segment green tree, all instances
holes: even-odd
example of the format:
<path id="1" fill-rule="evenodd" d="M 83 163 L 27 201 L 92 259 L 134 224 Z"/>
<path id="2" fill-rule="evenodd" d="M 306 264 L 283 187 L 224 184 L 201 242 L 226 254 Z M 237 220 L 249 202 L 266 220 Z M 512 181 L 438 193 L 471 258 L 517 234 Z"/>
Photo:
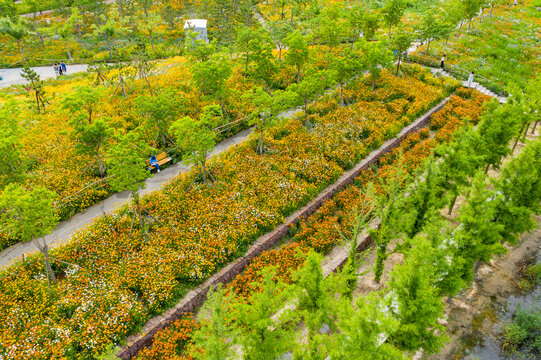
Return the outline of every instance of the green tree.
<path id="1" fill-rule="evenodd" d="M 147 144 L 142 141 L 139 135 L 132 131 L 122 136 L 116 145 L 111 146 L 108 152 L 109 166 L 108 172 L 110 176 L 109 183 L 112 189 L 117 192 L 126 191 L 130 191 L 138 219 L 141 231 L 145 231 L 141 205 L 140 201 L 139 190 L 146 188 L 145 180 L 149 177 L 149 173 L 145 167 L 147 156 L 152 150 Z"/>
<path id="2" fill-rule="evenodd" d="M 304 77 L 304 78 L 300 83 L 291 85 L 290 90 L 296 93 L 298 97 L 304 104 L 305 120 L 305 126 L 310 129 L 312 125 L 309 118 L 308 111 L 308 105 L 310 100 L 324 91 L 326 87 L 330 85 L 333 81 L 334 73 L 329 71 L 321 70 L 323 71 L 312 71 Z"/>
<path id="3" fill-rule="evenodd" d="M 81 122 L 75 125 L 74 133 L 73 136 L 77 142 L 76 143 L 76 149 L 81 153 L 95 157 L 98 162 L 99 167 L 100 177 L 103 178 L 105 174 L 105 169 L 103 163 L 103 155 L 104 149 L 112 135 L 112 130 L 109 126 L 107 120 L 101 118 L 91 123 Z"/>
<path id="4" fill-rule="evenodd" d="M 237 335 L 236 340 L 242 347 L 245 360 L 275 359 L 286 351 L 292 348 L 295 341 L 294 336 L 296 325 L 292 311 L 285 308 L 286 302 L 291 299 L 291 289 L 282 282 L 275 279 L 276 268 L 263 268 L 262 275 L 263 279 L 258 287 L 258 291 L 254 292 L 249 302 L 238 302 L 233 305 L 233 311 L 238 315 L 234 324 Z"/>
<path id="5" fill-rule="evenodd" d="M 365 40 L 360 41 L 359 44 L 362 54 L 362 58 L 364 61 L 363 68 L 367 68 L 370 73 L 372 82 L 372 89 L 376 90 L 376 81 L 380 78 L 382 69 L 391 66 L 393 58 L 392 53 L 382 39 L 378 41 L 373 41 L 369 42 Z"/>
<path id="6" fill-rule="evenodd" d="M 437 322 L 443 317 L 444 306 L 440 295 L 434 285 L 436 280 L 432 254 L 433 250 L 426 238 L 418 237 L 413 248 L 405 254 L 405 263 L 396 265 L 391 274 L 391 279 L 389 283 L 389 293 L 387 297 L 390 313 L 399 323 L 397 329 L 392 332 L 388 341 L 400 349 L 407 351 L 416 351 L 421 348 L 427 353 L 437 353 L 445 343 L 446 337 L 446 328 Z"/>
<path id="7" fill-rule="evenodd" d="M 498 169 L 501 163 L 502 159 L 510 153 L 509 143 L 518 129 L 518 120 L 521 116 L 517 116 L 516 111 L 521 111 L 523 110 L 511 105 L 507 106 L 501 106 L 495 101 L 489 103 L 478 126 L 478 129 L 481 141 L 481 147 L 480 152 L 483 156 L 483 160 L 486 165 L 485 171 L 486 173 L 491 165 L 494 169 Z"/>
<path id="8" fill-rule="evenodd" d="M 218 99 L 222 113 L 225 113 L 223 103 L 223 99 L 227 91 L 226 83 L 232 72 L 231 64 L 222 54 L 215 54 L 207 61 L 195 63 L 192 68 L 193 79 L 199 91 L 204 94 Z"/>
<path id="9" fill-rule="evenodd" d="M 447 28 L 444 24 L 439 22 L 435 17 L 433 11 L 428 11 L 423 18 L 422 23 L 420 29 L 420 34 L 423 40 L 427 42 L 426 47 L 426 55 L 428 55 L 430 45 L 433 40 L 437 40 L 441 38 L 446 35 Z"/>
<path id="10" fill-rule="evenodd" d="M 64 96 L 62 103 L 62 108 L 69 111 L 72 116 L 71 122 L 78 126 L 83 122 L 89 124 L 93 122 L 102 100 L 106 95 L 107 91 L 105 87 L 93 87 L 86 85 L 76 87 L 73 92 L 71 92 Z"/>
<path id="11" fill-rule="evenodd" d="M 14 1 L 10 0 L 0 0 L 0 14 L 4 17 L 8 18 L 12 20 L 16 19 L 17 15 L 17 10 Z"/>
<path id="12" fill-rule="evenodd" d="M 198 38 L 198 33 L 187 29 L 186 36 L 185 45 L 187 54 L 193 61 L 198 62 L 205 62 L 209 60 L 212 54 L 216 53 L 216 43 L 217 42 L 213 41 L 208 44 L 203 40 Z"/>
<path id="13" fill-rule="evenodd" d="M 298 299 L 297 311 L 299 311 L 308 330 L 308 342 L 305 346 L 301 345 L 300 350 L 299 358 L 306 359 L 314 359 L 323 358 L 318 356 L 318 349 L 322 341 L 319 335 L 319 330 L 323 324 L 333 326 L 332 316 L 333 311 L 331 306 L 334 294 L 330 294 L 321 267 L 322 256 L 312 251 L 308 255 L 304 264 L 294 275 L 295 285 L 295 293 Z"/>
<path id="14" fill-rule="evenodd" d="M 0 196 L 0 208 L 4 214 L 4 218 L 9 220 L 8 228 L 14 236 L 18 237 L 24 242 L 32 241 L 44 256 L 45 266 L 48 278 L 53 282 L 57 280 L 50 264 L 48 249 L 49 248 L 44 238 L 42 245 L 38 239 L 50 233 L 55 228 L 59 221 L 56 211 L 55 203 L 57 199 L 56 193 L 50 191 L 43 187 L 39 186 L 31 190 L 26 189 L 20 185 L 11 183 L 7 186 Z"/>
<path id="15" fill-rule="evenodd" d="M 206 162 L 209 153 L 212 152 L 216 143 L 216 136 L 213 130 L 216 124 L 216 119 L 222 116 L 220 108 L 215 105 L 205 107 L 201 120 L 197 121 L 189 117 L 180 118 L 171 125 L 170 131 L 177 140 L 177 144 L 184 153 L 183 159 L 189 163 L 200 165 L 202 169 L 203 180 L 205 185 L 207 184 L 207 174 Z"/>
<path id="16" fill-rule="evenodd" d="M 455 234 L 455 241 L 457 245 L 457 254 L 464 259 L 463 266 L 461 270 L 462 277 L 466 282 L 471 281 L 472 277 L 476 274 L 482 262 L 488 262 L 494 254 L 501 254 L 506 252 L 505 248 L 502 244 L 502 237 L 501 235 L 504 230 L 502 223 L 495 220 L 497 215 L 496 210 L 495 193 L 488 189 L 484 173 L 480 171 L 473 177 L 471 191 L 466 203 L 461 207 L 458 218 L 460 225 Z"/>
<path id="17" fill-rule="evenodd" d="M 17 19 L 13 20 L 9 18 L 0 18 L 0 34 L 12 37 L 16 41 L 24 63 L 27 61 L 23 50 L 21 42 L 28 33 L 28 31 L 25 26 L 22 20 Z"/>
<path id="18" fill-rule="evenodd" d="M 340 43 L 344 34 L 342 28 L 339 24 L 342 15 L 339 7 L 335 6 L 330 6 L 325 8 L 318 19 L 319 25 L 316 30 L 316 35 L 319 39 L 320 43 L 328 46 L 327 63 L 327 68 L 328 68 L 334 50 Z"/>
<path id="19" fill-rule="evenodd" d="M 262 29 L 256 30 L 243 27 L 238 32 L 237 43 L 245 62 L 244 70 L 245 74 L 250 76 L 264 83 L 267 90 L 274 75 L 276 70 L 276 66 L 274 61 L 272 40 L 268 33 Z"/>
<path id="20" fill-rule="evenodd" d="M 289 34 L 293 32 L 293 30 L 291 26 L 288 22 L 284 21 L 271 21 L 268 25 L 269 32 L 273 40 L 274 40 L 279 51 L 279 61 L 282 61 L 282 51 L 285 47 L 285 39 Z"/>
<path id="21" fill-rule="evenodd" d="M 70 49 L 68 45 L 68 41 L 73 34 L 75 28 L 78 27 L 80 28 L 79 24 L 82 18 L 77 8 L 74 8 L 71 15 L 66 22 L 58 26 L 57 31 L 64 41 L 69 60 L 73 59 L 72 58 Z"/>
<path id="22" fill-rule="evenodd" d="M 336 325 L 340 331 L 330 338 L 330 342 L 327 347 L 331 358 L 339 360 L 360 359 L 383 360 L 391 360 L 406 359 L 405 354 L 386 341 L 389 335 L 397 329 L 398 323 L 396 320 L 389 316 L 381 293 L 377 292 L 372 292 L 366 296 L 358 297 L 355 301 L 355 307 L 352 306 L 349 300 L 340 302 Z"/>
<path id="23" fill-rule="evenodd" d="M 142 21 L 141 29 L 148 35 L 152 50 L 154 54 L 154 56 L 158 56 L 157 55 L 154 43 L 154 35 L 157 28 L 162 22 L 160 15 L 156 13 L 153 13 L 148 16 L 145 17 Z"/>
<path id="24" fill-rule="evenodd" d="M 360 60 L 357 52 L 345 48 L 341 57 L 334 57 L 331 63 L 331 68 L 336 74 L 336 79 L 340 86 L 340 103 L 342 107 L 345 106 L 344 101 L 344 86 L 346 82 L 352 80 L 355 75 L 358 74 L 361 67 L 361 60 Z"/>
<path id="25" fill-rule="evenodd" d="M 391 37 L 391 33 L 392 27 L 399 24 L 406 8 L 407 4 L 405 0 L 387 0 L 387 1 L 381 11 L 383 18 L 384 22 L 389 28 L 389 37 Z"/>
<path id="26" fill-rule="evenodd" d="M 422 230 L 430 217 L 431 210 L 432 211 L 440 208 L 442 204 L 441 200 L 442 196 L 441 190 L 437 187 L 436 179 L 439 175 L 433 173 L 438 170 L 434 165 L 434 160 L 432 157 L 427 163 L 425 167 L 425 177 L 424 181 L 418 181 L 414 190 L 411 191 L 411 195 L 407 200 L 408 210 L 412 215 L 411 225 L 408 230 L 408 237 L 412 238 Z"/>
<path id="27" fill-rule="evenodd" d="M 410 47 L 412 42 L 412 38 L 411 34 L 407 33 L 403 28 L 400 28 L 391 41 L 390 45 L 391 49 L 395 51 L 395 56 L 397 64 L 396 73 L 397 77 L 399 72 L 401 62 L 407 51 Z"/>
<path id="28" fill-rule="evenodd" d="M 284 40 L 285 44 L 288 46 L 288 50 L 285 56 L 285 61 L 290 65 L 295 67 L 297 71 L 297 83 L 301 83 L 300 82 L 302 75 L 302 71 L 304 67 L 308 60 L 309 55 L 309 51 L 307 42 L 304 36 L 300 32 L 296 31 L 289 34 Z"/>
<path id="29" fill-rule="evenodd" d="M 168 131 L 170 126 L 181 110 L 182 106 L 177 95 L 173 91 L 165 90 L 154 96 L 149 96 L 141 95 L 134 100 L 139 113 L 145 116 L 145 130 L 157 134 L 156 137 L 161 139 L 162 146 L 166 147 L 168 143 Z"/>
<path id="30" fill-rule="evenodd" d="M 296 94 L 289 90 L 277 90 L 272 95 L 260 88 L 256 88 L 251 92 L 245 93 L 244 98 L 253 104 L 254 109 L 252 115 L 252 124 L 257 126 L 257 130 L 259 133 L 259 139 L 257 149 L 260 155 L 263 155 L 265 151 L 265 137 L 267 130 L 271 128 L 276 122 L 277 120 L 276 116 L 279 112 L 289 108 L 295 103 L 296 98 Z"/>
<path id="31" fill-rule="evenodd" d="M 43 82 L 38 74 L 32 69 L 26 65 L 22 68 L 21 76 L 29 82 L 29 89 L 33 91 L 34 93 L 37 106 L 38 113 L 41 113 L 41 110 L 44 109 L 47 102 L 45 99 L 45 91 L 43 86 Z"/>
<path id="32" fill-rule="evenodd" d="M 200 312 L 200 321 L 201 327 L 194 333 L 193 338 L 197 349 L 203 350 L 203 352 L 199 351 L 195 351 L 193 355 L 195 359 L 206 360 L 226 360 L 232 355 L 231 343 L 227 340 L 234 336 L 230 324 L 232 317 L 231 307 L 234 300 L 234 291 L 226 293 L 219 283 L 217 288 L 210 288 L 207 299 Z"/>
<path id="33" fill-rule="evenodd" d="M 113 18 L 109 18 L 105 24 L 98 26 L 94 25 L 97 34 L 104 36 L 108 45 L 108 49 L 110 58 L 110 60 L 113 60 L 112 50 L 114 37 L 119 33 L 119 25 Z"/>
<path id="34" fill-rule="evenodd" d="M 11 98 L 6 103 L 0 106 L 0 189 L 9 183 L 22 180 L 25 172 L 25 167 L 22 157 L 22 146 L 21 142 L 22 134 L 19 122 L 19 114 L 18 105 Z"/>
<path id="35" fill-rule="evenodd" d="M 540 214 L 541 208 L 541 141 L 537 140 L 526 145 L 521 154 L 507 162 L 503 168 L 498 179 L 493 181 L 493 185 L 497 194 L 495 216 L 493 220 L 503 224 L 502 236 L 504 241 L 515 243 L 519 235 L 527 231 L 534 230 L 537 224 L 533 217 L 533 214 Z"/>
<path id="36" fill-rule="evenodd" d="M 438 180 L 438 185 L 447 191 L 449 198 L 449 207 L 448 214 L 451 214 L 458 196 L 463 188 L 469 188 L 470 183 L 470 179 L 478 168 L 482 165 L 482 155 L 477 152 L 481 144 L 478 133 L 471 130 L 471 127 L 466 126 L 457 134 L 452 142 L 443 145 L 436 149 L 436 154 L 440 155 L 443 159 L 439 172 L 441 175 Z"/>

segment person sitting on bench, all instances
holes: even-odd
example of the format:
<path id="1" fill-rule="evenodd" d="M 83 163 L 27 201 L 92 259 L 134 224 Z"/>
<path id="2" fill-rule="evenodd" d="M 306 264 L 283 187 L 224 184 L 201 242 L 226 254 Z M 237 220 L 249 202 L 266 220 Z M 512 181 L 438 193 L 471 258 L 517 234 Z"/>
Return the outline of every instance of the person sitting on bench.
<path id="1" fill-rule="evenodd" d="M 155 167 L 157 169 L 157 173 L 161 172 L 160 171 L 159 163 L 158 162 L 155 155 L 152 155 L 150 158 L 149 162 L 151 166 Z"/>

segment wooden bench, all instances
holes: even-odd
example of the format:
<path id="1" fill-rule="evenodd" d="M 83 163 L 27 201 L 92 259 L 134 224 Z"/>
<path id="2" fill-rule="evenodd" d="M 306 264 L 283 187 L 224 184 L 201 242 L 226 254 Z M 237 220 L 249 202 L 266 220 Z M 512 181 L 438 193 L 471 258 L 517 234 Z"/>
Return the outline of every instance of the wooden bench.
<path id="1" fill-rule="evenodd" d="M 168 157 L 166 153 L 165 152 L 159 153 L 161 154 L 156 155 L 156 158 L 160 167 L 164 164 L 168 163 L 169 162 L 173 159 L 169 157 Z M 151 170 L 151 171 L 155 169 L 155 167 L 150 165 L 150 159 L 147 159 L 147 169 Z"/>

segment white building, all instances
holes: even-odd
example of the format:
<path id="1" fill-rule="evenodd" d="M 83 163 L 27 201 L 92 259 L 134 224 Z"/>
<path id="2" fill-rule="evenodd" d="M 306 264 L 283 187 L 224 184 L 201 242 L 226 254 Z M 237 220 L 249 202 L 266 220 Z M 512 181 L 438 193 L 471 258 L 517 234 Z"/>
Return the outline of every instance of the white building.
<path id="1" fill-rule="evenodd" d="M 188 30 L 193 31 L 197 33 L 197 39 L 203 40 L 207 43 L 209 42 L 207 34 L 207 20 L 203 19 L 188 19 L 190 20 L 186 20 L 184 25 L 184 29 L 187 33 Z"/>

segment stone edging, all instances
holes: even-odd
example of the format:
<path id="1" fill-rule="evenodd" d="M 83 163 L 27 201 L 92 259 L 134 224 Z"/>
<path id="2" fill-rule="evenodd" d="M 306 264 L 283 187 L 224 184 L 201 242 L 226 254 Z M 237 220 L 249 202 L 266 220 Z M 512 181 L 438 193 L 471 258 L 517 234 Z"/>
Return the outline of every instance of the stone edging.
<path id="1" fill-rule="evenodd" d="M 270 232 L 263 235 L 248 249 L 246 255 L 230 263 L 212 276 L 206 281 L 191 291 L 172 308 L 168 310 L 162 315 L 156 316 L 148 321 L 143 327 L 141 333 L 128 336 L 127 343 L 116 355 L 124 360 L 131 359 L 142 349 L 151 345 L 154 337 L 157 332 L 167 327 L 174 321 L 180 318 L 185 314 L 193 312 L 202 305 L 211 286 L 215 286 L 219 283 L 227 283 L 233 280 L 255 258 L 265 251 L 272 249 L 281 239 L 287 235 L 291 226 L 305 219 L 319 209 L 324 203 L 351 183 L 358 177 L 363 170 L 376 163 L 381 156 L 389 152 L 398 145 L 410 134 L 416 132 L 427 125 L 432 115 L 440 110 L 450 100 L 451 96 L 449 96 L 405 128 L 394 138 L 387 141 L 378 149 L 373 151 L 353 168 L 344 173 L 335 183 L 328 186 L 315 198 L 306 205 L 285 219 L 283 223 Z M 358 244 L 357 249 L 361 250 L 367 247 L 371 241 L 370 237 L 366 236 Z M 342 267 L 348 257 L 333 262 L 333 271 Z"/>

